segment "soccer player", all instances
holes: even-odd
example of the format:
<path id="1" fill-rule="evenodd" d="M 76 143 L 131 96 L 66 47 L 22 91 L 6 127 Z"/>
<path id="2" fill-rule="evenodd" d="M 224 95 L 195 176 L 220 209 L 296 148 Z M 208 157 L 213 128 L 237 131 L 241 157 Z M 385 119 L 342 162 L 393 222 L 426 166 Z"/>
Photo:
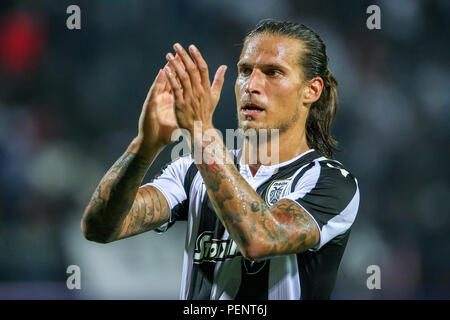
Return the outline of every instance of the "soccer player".
<path id="1" fill-rule="evenodd" d="M 326 48 L 319 36 L 306 26 L 295 23 L 270 20 L 261 23 L 246 36 L 239 59 L 235 90 L 239 126 L 243 132 L 253 130 L 258 134 L 266 130 L 278 129 L 278 136 L 269 133 L 269 139 L 245 137 L 242 148 L 228 151 L 221 137 L 213 128 L 213 113 L 220 97 L 226 66 L 219 67 L 211 85 L 207 64 L 198 49 L 192 45 L 186 50 L 179 44 L 174 44 L 174 52 L 166 55 L 168 63 L 158 74 L 147 95 L 139 121 L 138 133 L 125 152 L 105 175 L 93 195 L 84 213 L 81 224 L 84 235 L 88 240 L 107 243 L 152 230 L 163 233 L 178 220 L 188 221 L 180 299 L 329 299 L 335 284 L 337 272 L 359 205 L 359 189 L 355 177 L 338 162 L 331 159 L 336 142 L 329 133 L 337 108 L 337 83 L 327 65 Z M 189 133 L 192 151 L 201 150 L 201 162 L 192 155 L 182 157 L 169 164 L 152 182 L 142 185 L 142 179 L 156 156 L 171 140 L 171 135 L 178 127 Z M 272 143 L 279 143 L 277 155 L 269 154 L 270 163 L 264 163 L 259 150 L 271 150 Z M 201 123 L 201 132 L 194 127 L 196 121 Z"/>

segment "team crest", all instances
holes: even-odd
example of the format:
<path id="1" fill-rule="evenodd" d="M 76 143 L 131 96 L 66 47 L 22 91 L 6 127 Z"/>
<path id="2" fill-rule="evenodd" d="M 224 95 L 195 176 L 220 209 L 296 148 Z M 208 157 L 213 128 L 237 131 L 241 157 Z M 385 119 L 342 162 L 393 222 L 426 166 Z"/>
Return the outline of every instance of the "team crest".
<path id="1" fill-rule="evenodd" d="M 266 195 L 266 203 L 270 206 L 277 202 L 280 198 L 286 194 L 287 187 L 289 183 L 290 179 L 286 179 L 284 180 L 276 180 L 271 183 L 267 190 Z"/>

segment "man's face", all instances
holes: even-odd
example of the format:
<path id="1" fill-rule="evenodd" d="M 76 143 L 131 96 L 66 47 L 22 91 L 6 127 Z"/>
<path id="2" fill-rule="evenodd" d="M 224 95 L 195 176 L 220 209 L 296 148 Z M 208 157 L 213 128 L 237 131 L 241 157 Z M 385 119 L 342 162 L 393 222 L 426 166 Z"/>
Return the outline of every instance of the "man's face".
<path id="1" fill-rule="evenodd" d="M 245 130 L 250 129 L 279 129 L 281 133 L 304 125 L 307 110 L 302 108 L 302 82 L 299 62 L 302 46 L 302 41 L 281 36 L 261 34 L 250 38 L 244 45 L 238 64 L 238 74 L 235 84 L 235 89 L 239 127 Z"/>

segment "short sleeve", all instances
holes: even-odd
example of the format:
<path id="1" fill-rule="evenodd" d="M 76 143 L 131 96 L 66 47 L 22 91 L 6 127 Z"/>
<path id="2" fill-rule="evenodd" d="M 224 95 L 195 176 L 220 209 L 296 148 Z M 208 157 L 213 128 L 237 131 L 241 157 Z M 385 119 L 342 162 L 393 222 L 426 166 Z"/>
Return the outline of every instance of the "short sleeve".
<path id="1" fill-rule="evenodd" d="M 160 232 L 164 232 L 169 228 L 177 221 L 187 219 L 188 196 L 185 190 L 185 182 L 189 169 L 193 163 L 192 157 L 186 156 L 178 159 L 169 164 L 150 182 L 143 185 L 144 186 L 152 186 L 158 189 L 166 199 L 171 211 L 169 221 L 168 221 L 154 231 Z"/>
<path id="2" fill-rule="evenodd" d="M 318 250 L 326 244 L 331 241 L 338 243 L 339 236 L 349 231 L 356 217 L 359 205 L 359 190 L 356 178 L 342 166 L 339 162 L 330 160 L 324 161 L 316 161 L 304 169 L 308 170 L 299 170 L 298 175 L 302 175 L 297 179 L 293 179 L 294 185 L 290 186 L 292 192 L 283 197 L 284 198 L 296 201 L 309 215 L 313 217 L 320 231 L 320 244 L 311 250 Z"/>

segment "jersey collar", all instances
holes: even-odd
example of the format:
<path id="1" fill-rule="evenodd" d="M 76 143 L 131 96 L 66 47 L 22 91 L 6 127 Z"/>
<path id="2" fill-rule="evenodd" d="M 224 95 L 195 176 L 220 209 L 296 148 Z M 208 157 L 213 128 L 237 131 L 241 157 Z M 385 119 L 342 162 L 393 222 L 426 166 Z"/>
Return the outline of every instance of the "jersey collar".
<path id="1" fill-rule="evenodd" d="M 269 166 L 261 165 L 254 177 L 252 175 L 248 165 L 243 163 L 241 155 L 242 155 L 242 149 L 239 149 L 237 159 L 238 157 L 239 170 L 242 175 L 255 178 L 260 177 L 264 177 L 271 176 L 279 171 L 283 170 L 285 168 L 293 166 L 300 166 L 308 163 L 321 156 L 313 149 L 310 149 L 291 159 L 281 163 Z"/>

